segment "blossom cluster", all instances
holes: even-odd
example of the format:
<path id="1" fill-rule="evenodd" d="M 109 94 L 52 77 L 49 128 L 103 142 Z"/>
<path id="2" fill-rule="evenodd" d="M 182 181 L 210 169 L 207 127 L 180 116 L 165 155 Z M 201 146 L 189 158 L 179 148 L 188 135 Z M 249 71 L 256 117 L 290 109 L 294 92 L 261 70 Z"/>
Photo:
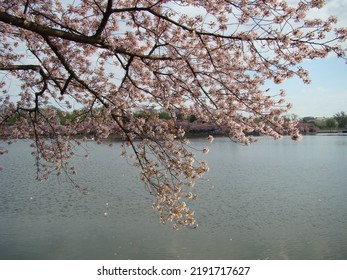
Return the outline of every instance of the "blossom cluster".
<path id="1" fill-rule="evenodd" d="M 195 0 L 169 1 L 146 0 L 130 1 L 61 1 L 57 0 L 37 1 L 2 1 L 0 9 L 0 70 L 3 75 L 0 82 L 0 130 L 2 139 L 33 139 L 32 148 L 36 163 L 38 178 L 46 178 L 51 174 L 72 176 L 77 169 L 68 163 L 74 154 L 73 146 L 82 144 L 80 138 L 92 135 L 98 142 L 116 131 L 124 141 L 122 156 L 132 159 L 149 191 L 156 198 L 153 207 L 159 211 L 161 221 L 172 221 L 175 228 L 195 225 L 194 213 L 188 206 L 188 201 L 196 197 L 190 190 L 208 169 L 206 161 L 196 161 L 193 148 L 185 137 L 184 127 L 178 125 L 177 117 L 193 114 L 201 122 L 222 127 L 231 139 L 248 145 L 253 141 L 252 134 L 257 133 L 278 139 L 289 133 L 294 140 L 300 138 L 295 121 L 287 122 L 282 117 L 293 105 L 285 101 L 285 91 L 273 92 L 264 88 L 265 82 L 270 80 L 277 84 L 296 76 L 306 83 L 310 82 L 309 73 L 299 65 L 305 59 L 325 58 L 330 52 L 345 58 L 347 28 L 336 28 L 336 17 L 330 17 L 326 20 L 308 18 L 309 10 L 322 8 L 323 0 L 300 1 L 295 5 L 289 2 L 273 0 L 265 1 L 199 1 Z M 61 114 L 74 111 L 74 117 L 63 123 L 54 107 L 59 109 Z M 169 114 L 169 120 L 161 120 L 152 111 L 163 109 Z M 145 113 L 140 116 L 135 113 L 139 108 Z M 200 152 L 207 153 L 210 148 L 204 147 Z M 211 135 L 207 142 L 214 141 Z"/>

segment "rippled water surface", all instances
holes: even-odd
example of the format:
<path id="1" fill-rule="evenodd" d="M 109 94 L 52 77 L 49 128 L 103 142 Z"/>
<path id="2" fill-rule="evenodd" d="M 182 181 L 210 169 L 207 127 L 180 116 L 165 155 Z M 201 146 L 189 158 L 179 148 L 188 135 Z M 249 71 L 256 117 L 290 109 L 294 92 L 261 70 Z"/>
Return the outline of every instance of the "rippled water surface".
<path id="1" fill-rule="evenodd" d="M 9 153 L 0 157 L 0 255 L 0 259 L 347 259 L 347 136 L 308 136 L 298 143 L 287 139 L 277 141 L 260 137 L 258 142 L 248 147 L 233 143 L 225 138 L 217 138 L 210 147 L 210 153 L 206 156 L 211 170 L 195 189 L 199 196 L 193 206 L 199 226 L 196 230 L 184 229 L 177 232 L 172 230 L 170 225 L 160 225 L 156 211 L 151 209 L 152 197 L 146 192 L 143 185 L 137 178 L 137 170 L 130 166 L 120 156 L 119 144 L 115 143 L 111 149 L 107 144 L 97 145 L 89 141 L 90 159 L 75 158 L 78 169 L 78 182 L 89 187 L 89 195 L 85 196 L 66 183 L 52 177 L 46 182 L 35 182 L 35 169 L 28 142 L 22 142 L 9 146 Z M 199 147 L 206 145 L 205 140 L 192 140 L 193 144 Z"/>

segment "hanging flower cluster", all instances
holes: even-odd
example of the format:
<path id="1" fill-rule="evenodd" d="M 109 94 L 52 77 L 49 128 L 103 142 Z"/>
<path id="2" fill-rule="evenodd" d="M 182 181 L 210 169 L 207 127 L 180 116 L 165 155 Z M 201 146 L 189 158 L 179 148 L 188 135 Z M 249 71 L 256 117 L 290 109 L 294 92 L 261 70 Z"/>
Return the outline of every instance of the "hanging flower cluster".
<path id="1" fill-rule="evenodd" d="M 307 13 L 324 5 L 322 0 L 298 0 L 296 5 L 277 0 L 263 1 L 238 0 L 234 1 L 190 1 L 149 0 L 127 1 L 123 0 L 83 1 L 12 1 L 2 0 L 0 8 L 0 70 L 3 75 L 0 82 L 0 128 L 2 139 L 33 139 L 32 148 L 36 163 L 38 178 L 46 178 L 51 174 L 72 176 L 77 170 L 68 163 L 74 152 L 74 145 L 81 145 L 83 137 L 93 136 L 98 142 L 116 132 L 124 141 L 122 155 L 133 160 L 134 165 L 140 169 L 140 176 L 155 199 L 153 207 L 159 211 L 161 222 L 172 221 L 175 228 L 195 225 L 194 213 L 187 205 L 195 196 L 190 189 L 208 169 L 206 161 L 197 161 L 185 135 L 185 131 L 177 122 L 178 116 L 194 115 L 199 121 L 221 127 L 232 140 L 246 144 L 253 142 L 251 134 L 269 135 L 277 139 L 288 133 L 295 139 L 300 138 L 295 121 L 285 121 L 281 116 L 293 106 L 285 101 L 285 92 L 273 93 L 264 90 L 264 82 L 270 80 L 277 84 L 296 76 L 306 83 L 310 82 L 308 72 L 299 65 L 305 59 L 325 58 L 331 52 L 340 57 L 345 57 L 347 28 L 336 28 L 337 19 L 332 16 L 325 20 L 307 18 Z M 166 110 L 169 120 L 158 119 L 157 110 Z M 204 147 L 200 152 L 207 153 L 209 147 Z M 207 141 L 212 142 L 214 137 L 209 136 Z M 1 147 L 1 155 L 6 151 Z"/>

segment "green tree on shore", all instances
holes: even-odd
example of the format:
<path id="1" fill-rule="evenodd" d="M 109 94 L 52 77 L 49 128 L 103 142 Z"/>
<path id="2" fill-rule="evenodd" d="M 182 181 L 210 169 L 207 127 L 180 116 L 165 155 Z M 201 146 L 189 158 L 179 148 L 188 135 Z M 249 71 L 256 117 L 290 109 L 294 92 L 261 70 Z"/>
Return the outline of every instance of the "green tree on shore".
<path id="1" fill-rule="evenodd" d="M 334 118 L 337 122 L 338 128 L 339 128 L 343 129 L 347 127 L 347 116 L 344 111 L 342 111 L 334 115 Z"/>
<path id="2" fill-rule="evenodd" d="M 330 128 L 330 132 L 337 127 L 337 123 L 335 119 L 334 118 L 330 118 L 326 120 L 326 126 L 329 130 Z"/>

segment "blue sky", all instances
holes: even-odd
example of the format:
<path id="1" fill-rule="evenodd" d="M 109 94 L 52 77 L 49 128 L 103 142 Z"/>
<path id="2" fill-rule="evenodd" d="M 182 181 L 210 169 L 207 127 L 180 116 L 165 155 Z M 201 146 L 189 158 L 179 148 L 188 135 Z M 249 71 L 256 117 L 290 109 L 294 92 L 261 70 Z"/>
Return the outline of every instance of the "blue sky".
<path id="1" fill-rule="evenodd" d="M 331 117 L 338 112 L 343 111 L 347 112 L 347 65 L 343 59 L 338 59 L 334 57 L 330 57 L 325 59 L 304 62 L 302 66 L 310 72 L 311 83 L 307 85 L 297 78 L 290 79 L 278 86 L 270 86 L 271 93 L 275 93 L 280 88 L 285 89 L 287 93 L 286 98 L 287 101 L 292 103 L 293 107 L 289 113 L 298 115 L 300 117 L 310 116 L 321 117 Z"/>
<path id="2" fill-rule="evenodd" d="M 336 113 L 342 111 L 347 112 L 347 65 L 343 59 L 337 59 L 336 56 L 330 56 L 329 58 L 311 61 L 306 61 L 301 65 L 310 72 L 311 84 L 307 85 L 303 84 L 299 79 L 292 79 L 287 81 L 279 87 L 285 89 L 287 93 L 286 99 L 293 104 L 293 108 L 290 113 L 296 114 L 300 117 L 310 116 L 323 117 L 331 117 Z M 347 0 L 327 0 L 325 7 L 319 10 L 315 9 L 310 16 L 313 18 L 320 18 L 325 19 L 332 14 L 337 17 L 339 27 L 347 27 Z"/>

